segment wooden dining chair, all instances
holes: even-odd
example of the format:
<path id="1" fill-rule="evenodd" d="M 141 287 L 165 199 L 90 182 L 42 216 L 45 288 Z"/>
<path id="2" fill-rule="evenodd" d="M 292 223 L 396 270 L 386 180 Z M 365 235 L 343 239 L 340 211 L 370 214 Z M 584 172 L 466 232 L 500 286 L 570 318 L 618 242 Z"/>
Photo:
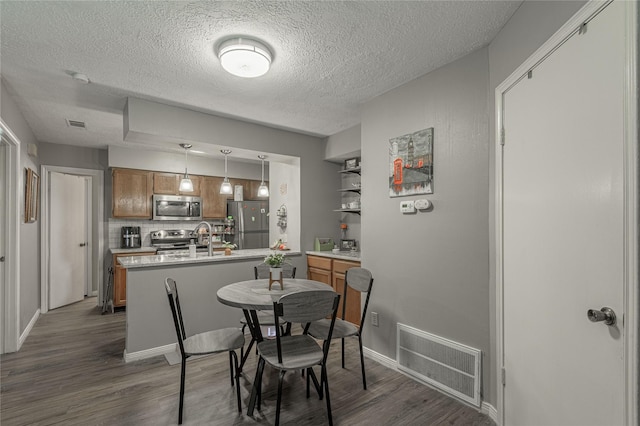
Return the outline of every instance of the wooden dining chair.
<path id="1" fill-rule="evenodd" d="M 258 311 L 257 313 L 258 321 L 261 326 L 275 326 L 273 315 L 271 311 Z M 269 266 L 262 262 L 254 266 L 254 279 L 269 279 Z M 296 271 L 296 267 L 288 263 L 284 263 L 282 267 L 282 274 L 283 278 L 288 278 L 295 279 Z M 243 347 L 241 350 L 241 365 L 243 365 L 249 353 L 255 342 L 253 335 L 245 353 Z M 247 326 L 247 321 L 245 316 L 243 315 L 240 320 L 242 327 L 242 332 L 244 333 Z M 288 324 L 280 318 L 279 325 L 283 333 L 285 333 L 285 327 Z"/>
<path id="2" fill-rule="evenodd" d="M 261 384 L 263 371 L 266 363 L 280 371 L 277 397 L 275 426 L 279 425 L 283 382 L 285 374 L 288 370 L 306 370 L 307 381 L 306 385 L 307 399 L 310 395 L 310 379 L 312 379 L 321 399 L 324 393 L 326 403 L 329 425 L 333 425 L 332 418 L 326 363 L 333 329 L 339 305 L 340 295 L 332 291 L 317 290 L 291 293 L 283 296 L 274 304 L 274 321 L 281 317 L 287 322 L 307 324 L 330 315 L 328 334 L 329 338 L 320 346 L 316 340 L 307 334 L 306 327 L 302 335 L 283 335 L 277 326 L 275 340 L 265 340 L 256 345 L 260 356 L 249 405 L 249 416 L 253 415 L 253 407 L 257 405 L 260 410 L 261 398 Z M 313 370 L 313 366 L 320 366 L 320 372 L 321 378 L 319 383 Z"/>
<path id="3" fill-rule="evenodd" d="M 349 268 L 345 274 L 341 319 L 336 320 L 335 326 L 332 335 L 330 332 L 330 320 L 324 319 L 313 322 L 308 329 L 308 333 L 315 338 L 325 340 L 332 338 L 342 340 L 342 368 L 345 368 L 345 338 L 357 335 L 359 344 L 361 368 L 363 384 L 363 389 L 367 389 L 362 341 L 362 335 L 370 296 L 373 282 L 373 277 L 369 270 L 362 268 Z M 359 297 L 363 291 L 367 293 L 359 327 L 345 320 L 347 301 L 347 292 L 348 288 L 354 289 Z"/>
<path id="4" fill-rule="evenodd" d="M 239 378 L 240 373 L 236 349 L 241 349 L 244 344 L 244 335 L 239 328 L 227 328 L 204 332 L 187 337 L 185 330 L 176 282 L 171 278 L 166 278 L 165 286 L 174 322 L 179 347 L 181 355 L 181 370 L 178 424 L 182 424 L 186 368 L 186 360 L 192 356 L 229 352 L 230 362 L 231 385 L 236 387 L 238 411 L 241 412 L 241 402 Z"/>

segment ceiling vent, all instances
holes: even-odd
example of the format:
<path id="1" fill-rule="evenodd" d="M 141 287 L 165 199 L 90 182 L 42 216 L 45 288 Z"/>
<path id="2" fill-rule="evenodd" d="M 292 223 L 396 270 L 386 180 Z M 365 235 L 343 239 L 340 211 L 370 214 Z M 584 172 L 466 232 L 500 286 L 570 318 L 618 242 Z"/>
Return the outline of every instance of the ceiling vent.
<path id="1" fill-rule="evenodd" d="M 65 120 L 68 126 L 71 127 L 86 129 L 86 124 L 84 123 L 86 122 L 67 119 Z"/>

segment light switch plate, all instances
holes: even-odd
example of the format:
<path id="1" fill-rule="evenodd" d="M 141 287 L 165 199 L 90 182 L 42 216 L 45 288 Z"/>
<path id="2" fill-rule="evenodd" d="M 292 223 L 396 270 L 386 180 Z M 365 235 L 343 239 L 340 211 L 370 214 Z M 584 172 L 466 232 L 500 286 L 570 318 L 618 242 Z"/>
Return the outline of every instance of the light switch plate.
<path id="1" fill-rule="evenodd" d="M 408 214 L 415 213 L 416 211 L 415 205 L 413 200 L 405 200 L 400 202 L 400 211 L 404 214 Z"/>

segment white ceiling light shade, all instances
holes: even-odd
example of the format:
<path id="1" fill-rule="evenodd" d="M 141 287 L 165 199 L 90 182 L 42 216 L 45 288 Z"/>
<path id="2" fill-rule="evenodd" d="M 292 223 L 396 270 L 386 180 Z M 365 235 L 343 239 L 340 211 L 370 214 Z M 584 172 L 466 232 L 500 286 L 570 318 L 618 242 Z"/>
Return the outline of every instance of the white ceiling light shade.
<path id="1" fill-rule="evenodd" d="M 269 197 L 269 190 L 267 185 L 265 184 L 264 179 L 264 159 L 267 157 L 264 155 L 259 155 L 258 157 L 261 161 L 262 174 L 261 175 L 261 183 L 258 189 L 257 197 Z"/>
<path id="2" fill-rule="evenodd" d="M 220 188 L 220 194 L 226 195 L 230 195 L 234 192 L 233 191 L 232 187 L 228 179 L 227 172 L 227 157 L 231 152 L 231 150 L 225 149 L 221 150 L 225 157 L 225 168 L 224 179 L 222 184 Z"/>
<path id="3" fill-rule="evenodd" d="M 269 70 L 272 59 L 272 55 L 268 47 L 263 43 L 253 39 L 238 37 L 227 40 L 220 44 L 218 50 L 218 54 L 222 67 L 228 72 L 239 77 L 252 78 L 262 76 Z"/>
<path id="4" fill-rule="evenodd" d="M 188 175 L 188 160 L 187 156 L 188 150 L 193 146 L 190 144 L 183 144 L 185 143 L 179 145 L 185 150 L 185 172 L 184 176 L 181 181 L 179 187 L 179 191 L 184 192 L 193 192 L 194 188 L 193 189 L 193 184 L 191 180 Z"/>

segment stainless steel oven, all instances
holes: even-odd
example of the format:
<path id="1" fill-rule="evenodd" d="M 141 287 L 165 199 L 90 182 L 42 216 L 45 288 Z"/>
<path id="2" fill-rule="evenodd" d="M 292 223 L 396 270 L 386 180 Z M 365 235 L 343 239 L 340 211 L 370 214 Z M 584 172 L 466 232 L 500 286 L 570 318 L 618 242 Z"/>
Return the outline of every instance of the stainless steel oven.
<path id="1" fill-rule="evenodd" d="M 153 197 L 153 220 L 202 220 L 202 202 L 201 197 L 165 195 L 159 195 L 155 194 Z"/>

